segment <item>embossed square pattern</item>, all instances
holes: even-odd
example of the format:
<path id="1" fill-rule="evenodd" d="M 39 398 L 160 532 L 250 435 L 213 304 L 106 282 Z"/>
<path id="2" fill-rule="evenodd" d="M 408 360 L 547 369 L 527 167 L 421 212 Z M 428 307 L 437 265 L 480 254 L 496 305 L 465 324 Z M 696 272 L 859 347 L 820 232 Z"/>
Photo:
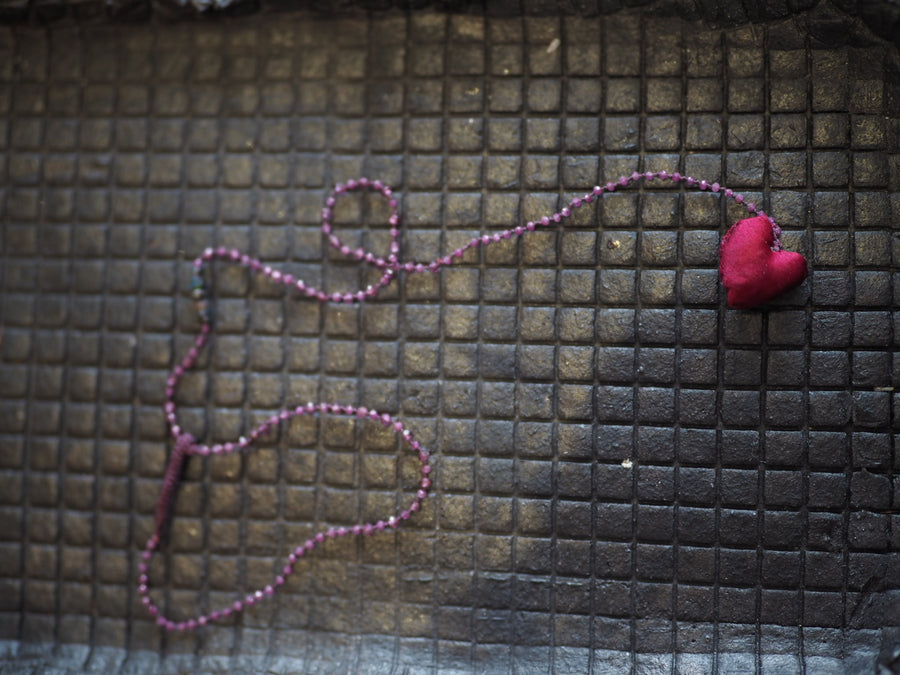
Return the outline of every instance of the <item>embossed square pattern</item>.
<path id="1" fill-rule="evenodd" d="M 895 354 L 900 334 L 900 167 L 895 48 L 874 38 L 836 45 L 797 35 L 795 20 L 749 28 L 720 29 L 631 9 L 603 17 L 458 15 L 422 12 L 345 16 L 269 13 L 236 21 L 0 28 L 0 265 L 0 653 L 14 673 L 88 667 L 113 671 L 276 672 L 450 670 L 600 672 L 870 672 L 900 623 L 900 362 Z M 574 197 L 635 170 L 681 172 L 738 189 L 780 223 L 785 248 L 804 252 L 813 269 L 804 285 L 758 311 L 727 310 L 717 271 L 719 237 L 743 212 L 719 197 L 659 180 L 603 196 L 560 225 L 475 250 L 436 275 L 403 275 L 373 301 L 322 306 L 229 265 L 212 264 L 208 280 L 215 325 L 210 345 L 176 391 L 181 425 L 206 443 L 232 443 L 278 410 L 323 399 L 396 414 L 434 455 L 433 494 L 397 532 L 327 542 L 305 558 L 275 597 L 215 626 L 184 635 L 159 628 L 136 593 L 140 548 L 154 528 L 154 507 L 171 447 L 162 407 L 169 371 L 189 350 L 198 327 L 190 296 L 191 260 L 209 246 L 236 247 L 310 284 L 355 292 L 379 276 L 329 249 L 318 228 L 322 202 L 334 183 L 365 175 L 392 185 L 401 210 L 401 259 L 431 260 L 482 234 L 554 213 Z M 176 619 L 226 604 L 270 582 L 294 547 L 325 525 L 348 526 L 392 511 L 415 494 L 418 464 L 393 435 L 375 423 L 325 416 L 295 419 L 241 454 L 189 460 L 167 542 L 151 567 L 154 600 Z M 340 197 L 333 222 L 347 244 L 387 253 L 386 203 L 374 194 Z"/>

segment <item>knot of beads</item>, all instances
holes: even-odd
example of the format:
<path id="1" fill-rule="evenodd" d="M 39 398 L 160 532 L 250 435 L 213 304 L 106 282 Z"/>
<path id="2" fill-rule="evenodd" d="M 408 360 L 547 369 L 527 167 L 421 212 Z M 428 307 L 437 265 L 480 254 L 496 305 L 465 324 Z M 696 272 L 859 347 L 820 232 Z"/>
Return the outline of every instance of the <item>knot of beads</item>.
<path id="1" fill-rule="evenodd" d="M 211 320 L 211 311 L 204 276 L 204 265 L 195 263 L 190 283 L 191 296 L 194 302 L 194 307 L 199 320 L 203 324 L 208 324 Z"/>

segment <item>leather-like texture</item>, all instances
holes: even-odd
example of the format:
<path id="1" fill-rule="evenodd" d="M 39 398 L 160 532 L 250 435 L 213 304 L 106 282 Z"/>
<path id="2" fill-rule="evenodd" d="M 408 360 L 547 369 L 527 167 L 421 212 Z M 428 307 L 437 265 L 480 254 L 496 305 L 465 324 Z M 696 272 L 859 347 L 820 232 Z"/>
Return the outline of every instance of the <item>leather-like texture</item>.
<path id="1" fill-rule="evenodd" d="M 277 672 L 449 670 L 595 672 L 867 672 L 892 658 L 900 595 L 898 496 L 898 155 L 896 48 L 871 36 L 868 43 L 829 44 L 796 29 L 798 19 L 727 30 L 639 9 L 599 17 L 408 13 L 343 16 L 284 13 L 210 22 L 54 25 L 0 29 L 0 172 L 3 178 L 0 260 L 0 647 L 4 672 Z M 300 278 L 338 290 L 364 287 L 372 272 L 330 252 L 317 226 L 322 203 L 334 183 L 365 175 L 393 185 L 400 201 L 402 258 L 432 260 L 480 234 L 549 214 L 596 184 L 633 172 L 666 169 L 738 189 L 782 225 L 784 246 L 808 257 L 811 277 L 763 310 L 729 311 L 717 268 L 721 235 L 747 213 L 717 197 L 657 182 L 606 196 L 559 227 L 487 247 L 437 275 L 403 276 L 370 304 L 321 307 L 228 266 L 214 265 L 209 280 L 215 337 L 178 392 L 182 425 L 201 442 L 231 442 L 279 409 L 316 400 L 346 402 L 396 414 L 435 455 L 433 497 L 395 534 L 326 543 L 302 562 L 282 593 L 223 626 L 188 635 L 166 634 L 145 614 L 136 589 L 140 549 L 155 528 L 155 507 L 172 447 L 162 409 L 166 379 L 199 328 L 190 294 L 191 260 L 209 246 L 235 246 Z M 154 598 L 176 617 L 221 605 L 268 582 L 311 531 L 389 514 L 414 492 L 418 462 L 379 424 L 308 418 L 292 421 L 246 456 L 187 460 L 164 553 L 153 561 Z M 340 198 L 334 222 L 346 244 L 386 252 L 385 204 L 356 195 Z"/>

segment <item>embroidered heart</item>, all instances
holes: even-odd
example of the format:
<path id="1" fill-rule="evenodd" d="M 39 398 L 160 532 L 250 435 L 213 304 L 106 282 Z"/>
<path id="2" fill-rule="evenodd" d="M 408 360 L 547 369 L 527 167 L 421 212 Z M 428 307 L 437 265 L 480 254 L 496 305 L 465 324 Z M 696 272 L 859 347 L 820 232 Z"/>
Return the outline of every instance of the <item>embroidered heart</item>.
<path id="1" fill-rule="evenodd" d="M 736 309 L 747 309 L 761 305 L 797 286 L 805 279 L 808 273 L 807 263 L 804 257 L 796 252 L 782 250 L 772 223 L 765 215 L 741 220 L 733 225 L 723 238 L 720 249 L 720 277 L 726 289 L 728 305 Z"/>

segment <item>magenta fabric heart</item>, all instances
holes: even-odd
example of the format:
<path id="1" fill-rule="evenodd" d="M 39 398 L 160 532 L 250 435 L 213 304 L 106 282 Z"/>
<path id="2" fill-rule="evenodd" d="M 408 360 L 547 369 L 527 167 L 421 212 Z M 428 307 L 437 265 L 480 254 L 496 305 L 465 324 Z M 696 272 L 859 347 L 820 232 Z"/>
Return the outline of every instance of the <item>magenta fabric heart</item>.
<path id="1" fill-rule="evenodd" d="M 781 250 L 777 243 L 772 223 L 765 215 L 744 219 L 733 225 L 723 238 L 720 249 L 720 277 L 726 289 L 728 305 L 736 309 L 749 309 L 763 304 L 799 285 L 808 275 L 807 261 L 800 253 Z"/>

